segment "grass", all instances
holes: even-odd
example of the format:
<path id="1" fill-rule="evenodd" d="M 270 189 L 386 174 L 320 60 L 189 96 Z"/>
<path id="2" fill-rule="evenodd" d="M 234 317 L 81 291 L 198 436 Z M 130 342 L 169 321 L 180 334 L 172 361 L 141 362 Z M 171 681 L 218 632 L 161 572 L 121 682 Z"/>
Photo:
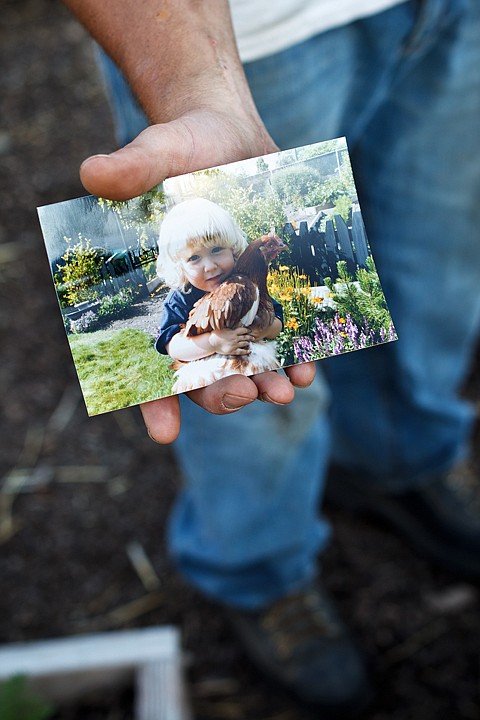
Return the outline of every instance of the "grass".
<path id="1" fill-rule="evenodd" d="M 169 368 L 171 361 L 170 357 L 160 355 L 154 348 L 154 341 L 146 332 L 136 329 L 124 329 L 115 331 L 100 331 L 69 336 L 69 341 L 89 415 L 94 415 L 170 395 L 173 382 L 173 372 Z"/>

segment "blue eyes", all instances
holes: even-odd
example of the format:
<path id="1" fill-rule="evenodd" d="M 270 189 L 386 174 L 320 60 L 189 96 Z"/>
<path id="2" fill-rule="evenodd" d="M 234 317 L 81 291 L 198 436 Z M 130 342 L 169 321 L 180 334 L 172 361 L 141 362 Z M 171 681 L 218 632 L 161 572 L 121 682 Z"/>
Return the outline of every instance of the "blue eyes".
<path id="1" fill-rule="evenodd" d="M 213 254 L 217 254 L 225 250 L 225 248 L 221 246 L 216 246 L 212 248 L 211 248 L 210 252 Z M 201 257 L 200 255 L 196 254 L 191 256 L 190 256 L 187 261 L 187 262 L 192 263 L 197 262 Z"/>

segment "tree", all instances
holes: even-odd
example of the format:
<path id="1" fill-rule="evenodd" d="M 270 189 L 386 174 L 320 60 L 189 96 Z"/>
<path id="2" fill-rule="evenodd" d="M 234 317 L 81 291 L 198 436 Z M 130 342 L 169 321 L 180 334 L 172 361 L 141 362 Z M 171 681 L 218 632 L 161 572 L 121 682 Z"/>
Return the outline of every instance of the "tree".
<path id="1" fill-rule="evenodd" d="M 259 157 L 256 162 L 256 166 L 257 170 L 258 173 L 262 173 L 268 171 L 269 167 L 267 163 L 264 159 L 263 157 Z"/>
<path id="2" fill-rule="evenodd" d="M 321 183 L 321 175 L 317 170 L 304 166 L 298 166 L 291 168 L 284 168 L 275 172 L 272 178 L 272 184 L 277 193 L 284 204 L 296 207 L 307 204 L 307 205 L 316 203 L 304 202 L 307 197 L 314 196 L 316 189 Z"/>
<path id="3" fill-rule="evenodd" d="M 281 152 L 277 154 L 277 167 L 283 167 L 293 163 L 297 162 L 298 158 L 297 157 L 297 153 L 295 149 L 292 149 Z"/>
<path id="4" fill-rule="evenodd" d="M 219 169 L 195 172 L 194 194 L 217 203 L 231 214 L 239 226 L 251 241 L 268 232 L 274 226 L 278 233 L 285 223 L 287 218 L 280 198 L 266 182 L 263 192 L 257 192 L 246 179 Z"/>
<path id="5" fill-rule="evenodd" d="M 137 235 L 137 240 L 142 249 L 145 249 L 148 238 L 147 228 L 150 227 L 157 233 L 159 224 L 166 211 L 165 204 L 165 193 L 160 185 L 139 196 L 127 201 L 115 201 L 102 198 L 98 198 L 98 204 L 104 211 L 107 210 L 114 212 L 118 217 L 121 224 L 124 229 L 134 228 Z"/>

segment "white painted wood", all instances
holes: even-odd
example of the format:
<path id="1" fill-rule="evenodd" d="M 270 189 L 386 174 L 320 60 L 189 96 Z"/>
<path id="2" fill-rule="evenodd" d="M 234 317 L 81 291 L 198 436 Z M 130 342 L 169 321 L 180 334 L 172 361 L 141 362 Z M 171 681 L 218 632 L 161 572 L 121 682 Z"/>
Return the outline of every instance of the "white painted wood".
<path id="1" fill-rule="evenodd" d="M 132 668 L 150 661 L 171 660 L 179 654 L 180 643 L 178 630 L 170 626 L 164 626 L 127 631 L 111 632 L 63 638 L 30 643 L 0 646 L 0 680 L 18 672 L 34 676 L 105 668 Z"/>
<path id="2" fill-rule="evenodd" d="M 138 668 L 136 683 L 136 707 L 135 720 L 193 720 L 186 696 L 182 670 L 179 662 L 152 662 Z"/>
<path id="3" fill-rule="evenodd" d="M 173 626 L 165 626 L 117 632 L 110 632 L 29 643 L 0 646 L 0 682 L 16 674 L 27 674 L 32 689 L 46 699 L 59 704 L 73 701 L 91 692 L 125 684 L 136 677 L 136 720 L 191 720 L 182 674 L 182 662 L 179 631 Z"/>

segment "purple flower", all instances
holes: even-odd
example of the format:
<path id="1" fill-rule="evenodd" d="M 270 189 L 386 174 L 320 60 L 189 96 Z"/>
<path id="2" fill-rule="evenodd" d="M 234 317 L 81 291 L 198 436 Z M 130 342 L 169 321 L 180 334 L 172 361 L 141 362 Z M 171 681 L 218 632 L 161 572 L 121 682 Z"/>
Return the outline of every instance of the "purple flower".
<path id="1" fill-rule="evenodd" d="M 314 348 L 311 340 L 307 337 L 299 337 L 293 339 L 294 353 L 299 362 L 306 362 L 313 359 Z"/>

